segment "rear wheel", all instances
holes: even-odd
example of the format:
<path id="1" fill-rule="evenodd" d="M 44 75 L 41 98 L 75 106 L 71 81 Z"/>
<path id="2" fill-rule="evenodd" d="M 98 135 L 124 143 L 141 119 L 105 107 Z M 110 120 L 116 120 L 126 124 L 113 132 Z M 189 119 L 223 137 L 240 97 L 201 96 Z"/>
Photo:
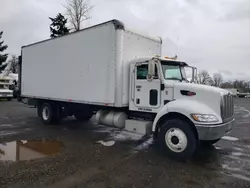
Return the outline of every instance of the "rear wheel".
<path id="1" fill-rule="evenodd" d="M 169 157 L 173 159 L 183 161 L 191 158 L 193 155 L 197 147 L 197 139 L 194 132 L 189 123 L 182 120 L 176 119 L 170 119 L 165 122 L 160 128 L 159 136 L 158 136 L 157 140 L 162 151 Z"/>
<path id="2" fill-rule="evenodd" d="M 45 103 L 41 105 L 40 108 L 39 112 L 37 113 L 39 113 L 42 120 L 44 124 L 52 124 L 53 114 L 52 105 L 49 103 Z"/>
<path id="3" fill-rule="evenodd" d="M 39 104 L 37 112 L 39 117 L 42 119 L 43 123 L 49 125 L 47 124 L 59 123 L 62 118 L 61 111 L 59 107 L 59 106 L 56 105 L 51 103 L 44 103 L 40 105 Z"/>

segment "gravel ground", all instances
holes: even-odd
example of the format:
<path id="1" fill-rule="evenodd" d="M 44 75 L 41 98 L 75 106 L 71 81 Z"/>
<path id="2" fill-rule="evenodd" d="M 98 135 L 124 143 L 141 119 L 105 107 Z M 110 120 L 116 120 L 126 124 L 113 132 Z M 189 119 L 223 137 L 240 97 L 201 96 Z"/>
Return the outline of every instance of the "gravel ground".
<path id="1" fill-rule="evenodd" d="M 138 135 L 130 134 L 120 130 L 95 124 L 94 121 L 80 123 L 71 118 L 64 121 L 58 126 L 44 126 L 36 116 L 36 110 L 25 105 L 14 101 L 10 102 L 4 101 L 0 101 L 0 187 L 9 187 L 13 188 L 44 187 L 58 188 L 71 187 L 93 187 L 97 188 L 108 187 L 165 187 L 176 188 L 182 187 L 186 188 L 207 187 L 225 187 L 230 188 L 250 187 L 250 99 L 236 99 L 235 109 L 236 121 L 236 126 L 229 136 L 225 137 L 213 147 L 200 150 L 196 157 L 192 160 L 188 162 L 178 162 L 172 161 L 165 157 L 159 152 L 155 148 L 151 137 L 139 137 Z M 108 147 L 96 142 L 97 141 L 110 141 L 106 143 Z"/>

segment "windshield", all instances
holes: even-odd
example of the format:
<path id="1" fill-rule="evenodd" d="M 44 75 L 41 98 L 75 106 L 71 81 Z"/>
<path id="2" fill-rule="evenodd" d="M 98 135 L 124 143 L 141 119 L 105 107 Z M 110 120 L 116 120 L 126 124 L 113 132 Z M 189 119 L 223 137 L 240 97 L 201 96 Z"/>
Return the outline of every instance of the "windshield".
<path id="1" fill-rule="evenodd" d="M 171 80 L 186 80 L 186 76 L 184 67 L 177 65 L 171 65 L 164 63 L 162 63 L 162 67 L 164 79 Z"/>

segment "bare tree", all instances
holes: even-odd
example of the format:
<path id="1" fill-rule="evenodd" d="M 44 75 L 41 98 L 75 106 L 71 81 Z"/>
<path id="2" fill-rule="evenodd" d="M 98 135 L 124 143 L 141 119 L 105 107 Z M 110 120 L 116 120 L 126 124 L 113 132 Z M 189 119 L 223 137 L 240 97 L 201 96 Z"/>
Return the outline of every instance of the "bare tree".
<path id="1" fill-rule="evenodd" d="M 89 14 L 90 9 L 91 9 L 94 7 L 90 5 L 88 0 L 67 0 L 67 4 L 64 6 L 66 9 L 66 15 L 68 16 L 69 20 L 69 21 L 72 25 L 75 31 L 79 31 L 81 28 L 81 26 L 82 22 L 87 20 L 90 19 Z"/>
<path id="2" fill-rule="evenodd" d="M 213 74 L 213 86 L 220 87 L 223 81 L 223 78 L 221 74 L 220 73 L 217 73 Z"/>
<path id="3" fill-rule="evenodd" d="M 10 61 L 9 59 L 9 63 L 11 63 L 10 70 L 12 73 L 17 73 L 18 69 L 18 57 L 16 55 L 12 55 Z"/>
<path id="4" fill-rule="evenodd" d="M 250 81 L 246 80 L 235 80 L 233 81 L 229 81 L 221 83 L 221 87 L 224 88 L 234 88 L 239 90 L 239 92 L 250 92 Z"/>
<path id="5" fill-rule="evenodd" d="M 221 88 L 234 88 L 233 82 L 229 81 L 221 83 Z"/>
<path id="6" fill-rule="evenodd" d="M 199 72 L 198 77 L 198 83 L 206 85 L 212 85 L 213 83 L 213 81 L 211 77 L 207 71 L 203 70 L 204 71 Z"/>

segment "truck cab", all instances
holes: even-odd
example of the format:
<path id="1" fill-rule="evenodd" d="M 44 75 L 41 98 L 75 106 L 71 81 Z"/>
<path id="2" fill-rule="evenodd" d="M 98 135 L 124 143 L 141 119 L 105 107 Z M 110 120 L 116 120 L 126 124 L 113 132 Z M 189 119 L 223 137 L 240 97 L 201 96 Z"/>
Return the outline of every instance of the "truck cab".
<path id="1" fill-rule="evenodd" d="M 0 99 L 7 99 L 9 102 L 13 97 L 13 91 L 11 90 L 10 89 L 11 84 L 12 86 L 11 79 L 7 77 L 4 77 L 0 76 Z"/>
<path id="2" fill-rule="evenodd" d="M 132 111 L 146 112 L 154 115 L 152 130 L 155 139 L 159 141 L 162 146 L 168 151 L 168 155 L 172 155 L 176 158 L 184 158 L 193 153 L 198 144 L 213 144 L 226 134 L 231 131 L 234 121 L 234 111 L 233 96 L 226 90 L 210 86 L 195 84 L 196 76 L 196 68 L 190 67 L 184 62 L 166 58 L 154 57 L 152 58 L 143 58 L 135 60 L 130 64 L 130 93 L 129 110 Z M 192 68 L 192 78 L 189 82 L 186 75 L 186 68 Z M 188 149 L 192 152 L 187 152 Z"/>

